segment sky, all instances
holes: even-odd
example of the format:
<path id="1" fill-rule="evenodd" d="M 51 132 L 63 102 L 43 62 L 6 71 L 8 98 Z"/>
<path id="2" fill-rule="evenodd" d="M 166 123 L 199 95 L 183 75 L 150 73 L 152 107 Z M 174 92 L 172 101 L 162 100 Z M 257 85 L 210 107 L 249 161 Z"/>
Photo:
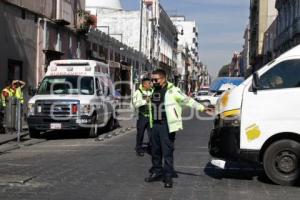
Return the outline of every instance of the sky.
<path id="1" fill-rule="evenodd" d="M 248 23 L 249 15 L 249 8 L 250 0 L 161 0 L 161 3 L 169 15 L 185 15 L 187 20 L 195 20 L 198 26 L 199 32 L 199 52 L 201 61 L 208 67 L 209 73 L 216 78 L 218 72 L 223 65 L 230 63 L 234 52 L 236 51 L 241 52 L 244 42 L 243 35 L 244 37 L 244 31 Z M 123 8 L 127 10 L 132 10 L 139 9 L 139 0 L 121 0 Z"/>

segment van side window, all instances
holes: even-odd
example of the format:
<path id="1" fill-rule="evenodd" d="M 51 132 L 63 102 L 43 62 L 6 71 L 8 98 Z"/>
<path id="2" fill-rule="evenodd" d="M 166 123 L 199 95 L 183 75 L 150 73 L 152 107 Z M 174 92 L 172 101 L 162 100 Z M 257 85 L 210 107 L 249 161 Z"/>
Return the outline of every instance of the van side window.
<path id="1" fill-rule="evenodd" d="M 260 88 L 263 90 L 272 89 L 293 88 L 300 87 L 300 59 L 293 59 L 295 60 L 290 60 L 284 61 L 278 64 L 264 74 L 260 77 Z"/>

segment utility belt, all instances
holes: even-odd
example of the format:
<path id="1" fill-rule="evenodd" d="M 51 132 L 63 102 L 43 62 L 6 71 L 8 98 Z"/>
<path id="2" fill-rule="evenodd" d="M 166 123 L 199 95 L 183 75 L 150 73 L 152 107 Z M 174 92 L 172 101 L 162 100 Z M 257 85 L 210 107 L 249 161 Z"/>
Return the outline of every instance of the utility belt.
<path id="1" fill-rule="evenodd" d="M 143 115 L 143 116 L 147 117 L 151 116 L 149 114 L 149 110 L 148 105 L 143 105 L 145 106 L 141 106 L 138 110 L 139 115 Z"/>
<path id="2" fill-rule="evenodd" d="M 167 119 L 164 119 L 160 120 L 154 120 L 153 123 L 156 124 L 167 124 L 167 122 L 168 124 Z"/>
<path id="3" fill-rule="evenodd" d="M 150 117 L 150 114 L 147 113 L 143 113 L 139 112 L 139 116 L 148 117 L 146 118 Z"/>

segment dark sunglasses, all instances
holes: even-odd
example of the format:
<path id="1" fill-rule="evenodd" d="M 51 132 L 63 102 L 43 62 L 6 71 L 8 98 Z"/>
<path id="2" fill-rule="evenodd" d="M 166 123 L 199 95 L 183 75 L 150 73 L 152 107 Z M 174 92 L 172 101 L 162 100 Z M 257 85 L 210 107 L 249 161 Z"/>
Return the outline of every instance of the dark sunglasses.
<path id="1" fill-rule="evenodd" d="M 156 79 L 152 78 L 151 81 L 152 82 L 159 82 L 157 81 L 161 78 Z"/>

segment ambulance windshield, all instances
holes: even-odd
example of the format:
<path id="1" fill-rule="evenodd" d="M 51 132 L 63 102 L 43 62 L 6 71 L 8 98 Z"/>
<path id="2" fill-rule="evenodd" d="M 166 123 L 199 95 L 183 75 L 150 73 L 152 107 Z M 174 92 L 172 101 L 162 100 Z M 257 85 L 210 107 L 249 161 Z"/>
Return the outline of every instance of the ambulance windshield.
<path id="1" fill-rule="evenodd" d="M 93 77 L 71 76 L 49 76 L 44 78 L 38 90 L 38 95 L 69 95 L 74 94 L 74 95 L 78 94 L 85 95 L 93 95 L 94 93 L 94 81 Z"/>

